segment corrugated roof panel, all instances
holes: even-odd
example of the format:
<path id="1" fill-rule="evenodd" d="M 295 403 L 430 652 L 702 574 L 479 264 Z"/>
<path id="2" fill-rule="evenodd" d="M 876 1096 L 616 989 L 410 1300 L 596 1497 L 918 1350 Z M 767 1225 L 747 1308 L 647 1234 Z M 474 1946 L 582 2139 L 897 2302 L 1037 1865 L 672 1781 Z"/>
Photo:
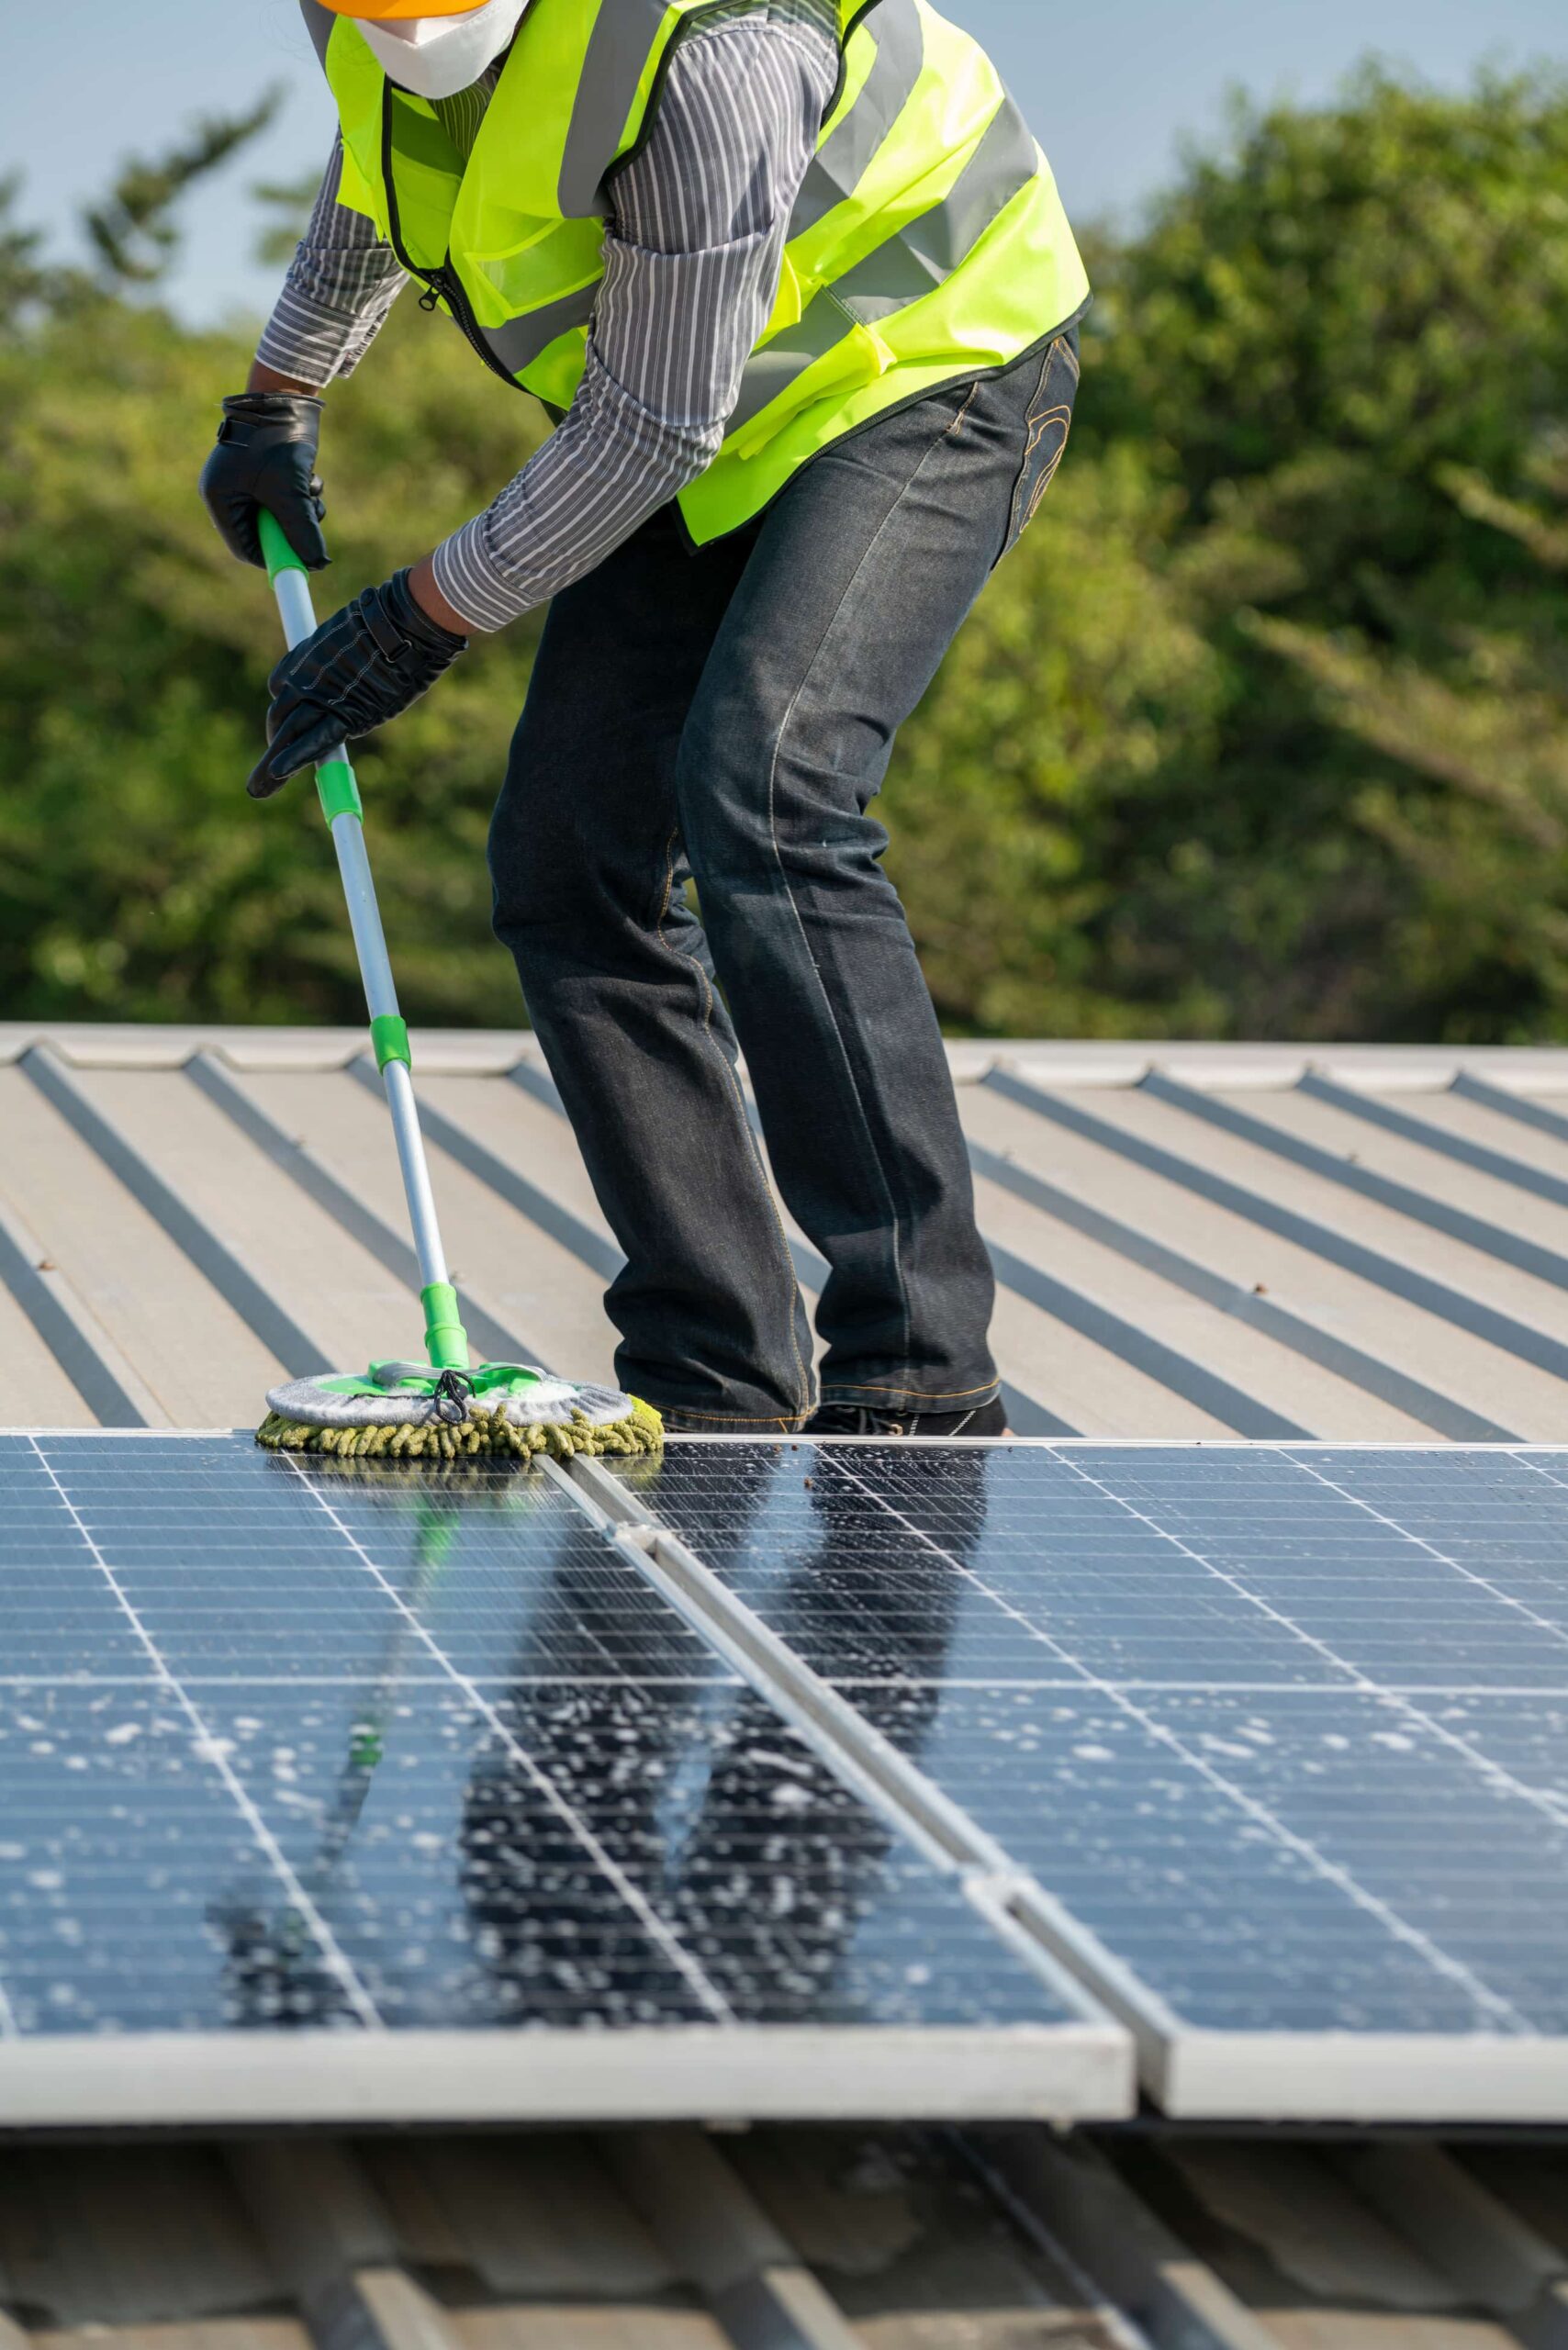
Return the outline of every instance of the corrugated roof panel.
<path id="1" fill-rule="evenodd" d="M 1565 2280 L 1554 2216 L 1560 2166 L 1549 2149 L 1450 2151 L 1428 2143 L 1095 2144 L 1023 2129 L 938 2143 L 913 2131 L 762 2131 L 715 2140 L 681 2131 L 400 2142 L 275 2142 L 32 2152 L 0 2158 L 0 2249 L 22 2256 L 0 2283 L 0 2331 L 19 2350 L 305 2350 L 312 2343 L 387 2350 L 756 2350 L 766 2342 L 808 2350 L 1147 2350 L 1155 2340 L 1219 2350 L 1488 2350 L 1555 2340 Z M 632 2210 L 628 2181 L 646 2195 L 648 2219 Z"/>
<path id="2" fill-rule="evenodd" d="M 1114 1434 L 1129 1411 L 1139 1411 L 1168 1433 L 1197 1436 L 1214 1432 L 1219 1425 L 1142 1367 L 1137 1332 L 1116 1333 L 1115 1317 L 1083 1292 L 1070 1292 L 1055 1276 L 1039 1272 L 992 1242 L 997 1290 L 990 1340 L 1014 1428 L 1023 1435 Z M 828 1267 L 781 1200 L 780 1210 L 801 1289 L 812 1305 L 827 1280 Z M 753 1104 L 751 1114 L 767 1165 L 767 1152 Z"/>
<path id="3" fill-rule="evenodd" d="M 1523 1190 L 1560 1206 L 1568 1205 L 1567 1159 L 1552 1172 L 1529 1165 L 1518 1153 L 1498 1147 L 1509 1137 L 1496 1129 L 1492 1114 L 1483 1109 L 1480 1114 L 1491 1130 L 1477 1139 L 1448 1130 L 1442 1120 L 1417 1114 L 1395 1096 L 1376 1097 L 1361 1087 L 1347 1086 L 1324 1073 L 1313 1072 L 1300 1082 L 1303 1094 L 1330 1104 L 1352 1119 L 1396 1135 L 1428 1151 L 1474 1167 L 1514 1191 Z M 1432 1099 L 1455 1101 L 1462 1111 L 1471 1107 L 1462 1096 L 1420 1097 L 1416 1106 Z M 1538 1127 L 1526 1130 L 1538 1136 L 1543 1130 Z M 1560 1139 L 1568 1144 L 1568 1131 Z"/>
<path id="4" fill-rule="evenodd" d="M 460 2140 L 267 2141 L 232 2147 L 76 2149 L 6 2157 L 0 2176 L 26 2182 L 9 2204 L 23 2258 L 0 2282 L 0 2329 L 17 2350 L 79 2350 L 87 2338 L 120 2350 L 303 2350 L 313 2342 L 380 2350 L 749 2350 L 772 2343 L 799 2350 L 1013 2350 L 1048 2340 L 1067 2350 L 1134 2350 L 1144 2338 L 1050 2243 L 1012 2226 L 953 2155 L 917 2133 L 871 2130 L 718 2141 L 688 2130 Z M 1221 2328 L 1209 2336 L 1215 2350 L 1236 2350 L 1239 2338 Z"/>
<path id="5" fill-rule="evenodd" d="M 406 1315 L 408 1292 L 357 1240 L 347 1234 L 278 1167 L 239 1134 L 232 1121 L 182 1072 L 90 1071 L 80 1073 L 83 1089 L 140 1152 L 154 1162 L 208 1230 L 229 1249 L 242 1258 L 270 1296 L 281 1302 L 302 1327 L 315 1367 L 335 1360 L 346 1346 L 350 1362 L 386 1351 L 388 1324 Z"/>
<path id="6" fill-rule="evenodd" d="M 513 1081 L 436 1076 L 420 1082 L 420 1099 L 479 1144 L 527 1175 L 554 1201 L 593 1231 L 606 1249 L 615 1250 L 615 1240 L 598 1203 L 569 1125 L 562 1114 L 547 1107 Z"/>
<path id="7" fill-rule="evenodd" d="M 621 2190 L 599 2147 L 588 2138 L 482 2139 L 441 2137 L 368 2139 L 359 2150 L 364 2169 L 395 2226 L 402 2256 L 423 2266 L 465 2270 L 497 2296 L 568 2300 L 601 2294 L 652 2299 L 677 2285 L 679 2271 Z"/>
<path id="8" fill-rule="evenodd" d="M 1568 1298 L 1536 1278 L 1302 1169 L 1256 1145 L 1215 1128 L 1140 1090 L 1098 1091 L 1091 1098 L 1092 1118 L 1139 1146 L 1158 1151 L 1274 1213 L 1275 1225 L 1288 1218 L 1311 1254 L 1326 1254 L 1334 1244 L 1358 1260 L 1374 1287 L 1412 1302 L 1427 1296 L 1433 1327 L 1428 1358 L 1429 1374 L 1465 1356 L 1456 1338 L 1485 1348 L 1479 1360 L 1470 1351 L 1459 1391 L 1463 1399 L 1524 1437 L 1557 1438 L 1568 1421 Z"/>
<path id="9" fill-rule="evenodd" d="M 1297 1145 L 1268 1108 L 1296 1103 L 1296 1093 L 1231 1100 L 1216 1090 L 1179 1089 L 1172 1080 L 1167 1091 L 1140 1088 L 1129 1110 L 1125 1095 L 1099 1096 L 1103 1112 L 1165 1147 L 1200 1156 L 1205 1165 L 1329 1227 L 1346 1234 L 1538 1328 L 1568 1373 L 1568 1295 L 1560 1285 L 1556 1265 L 1533 1269 L 1508 1259 L 1511 1236 L 1504 1229 L 1468 1216 L 1460 1202 L 1402 1184 L 1403 1200 L 1373 1196 L 1357 1179 L 1384 1184 L 1392 1181 L 1309 1144 Z M 1320 1151 L 1326 1165 L 1307 1165 L 1299 1151 Z"/>
<path id="10" fill-rule="evenodd" d="M 466 2307 L 446 2313 L 453 2341 L 467 2350 L 728 2350 L 734 2339 L 706 2311 L 646 2304 L 589 2308 L 569 2303 L 532 2303 L 525 2307 Z"/>
<path id="11" fill-rule="evenodd" d="M 1451 1083 L 1455 1096 L 1477 1103 L 1506 1121 L 1510 1133 L 1519 1127 L 1568 1143 L 1568 1095 L 1523 1081 L 1506 1086 L 1495 1081 L 1495 1072 L 1486 1075 L 1466 1069 L 1457 1072 Z"/>
<path id="12" fill-rule="evenodd" d="M 1073 1282 L 1170 1352 L 1163 1375 L 1171 1404 L 1186 1404 L 1189 1427 L 1148 1426 L 1146 1433 L 1275 1436 L 1293 1433 L 1399 1438 L 1422 1433 L 1405 1416 L 1390 1412 L 1300 1357 L 1282 1360 L 1275 1339 L 1159 1277 L 1103 1243 L 1073 1231 L 981 1177 L 976 1190 L 982 1225 L 989 1236 L 1041 1267 L 1070 1266 Z"/>
<path id="13" fill-rule="evenodd" d="M 1421 1438 L 1432 1432 L 1480 1441 L 1500 1433 L 1483 1408 L 1457 1400 L 1484 1388 L 1495 1376 L 1491 1351 L 1379 1284 L 1156 1169 L 1138 1163 L 1066 1126 L 1044 1120 L 985 1085 L 962 1095 L 966 1126 L 974 1139 L 1114 1219 L 1132 1236 L 1178 1257 L 1193 1271 L 1226 1284 L 1233 1312 L 1270 1307 L 1299 1325 L 1273 1367 L 1266 1393 L 1284 1409 L 1308 1418 L 1293 1359 L 1322 1337 L 1356 1359 L 1338 1372 L 1358 1394 L 1406 1414 Z M 1098 1118 L 1104 1095 L 1070 1097 L 1081 1113 Z"/>
<path id="14" fill-rule="evenodd" d="M 0 1207 L 0 1362 L 6 1366 L 6 1409 L 33 1426 L 88 1427 L 99 1424 L 98 1416 L 65 1373 L 57 1346 L 65 1343 L 66 1334 L 58 1330 L 55 1344 L 50 1344 L 18 1302 L 17 1292 L 31 1298 L 42 1313 L 48 1310 L 47 1293 L 38 1268 L 48 1261 L 35 1239 L 20 1237 L 21 1229 Z"/>
<path id="15" fill-rule="evenodd" d="M 1369 1121 L 1358 1121 L 1303 1087 L 1259 1097 L 1178 1087 L 1156 1074 L 1147 1082 L 1159 1098 L 1280 1160 L 1316 1175 L 1335 1195 L 1346 1194 L 1388 1210 L 1416 1229 L 1457 1240 L 1484 1259 L 1515 1266 L 1559 1292 L 1568 1287 L 1568 1259 L 1562 1252 L 1561 1210 L 1503 1188 L 1495 1179 L 1454 1159 L 1440 1167 L 1432 1155 Z"/>
<path id="16" fill-rule="evenodd" d="M 1560 1283 L 1568 1280 L 1568 1149 L 1560 1150 L 1557 1172 L 1564 1186 L 1563 1197 L 1554 1203 L 1523 1185 L 1420 1144 L 1407 1134 L 1391 1131 L 1335 1101 L 1297 1087 L 1286 1092 L 1255 1096 L 1216 1095 L 1283 1134 L 1346 1160 L 1347 1167 L 1408 1189 L 1439 1211 L 1456 1211 L 1495 1227 L 1506 1238 L 1523 1239 L 1562 1259 Z M 1368 1108 L 1386 1107 L 1392 1118 L 1409 1116 L 1411 1097 L 1367 1103 Z"/>
<path id="17" fill-rule="evenodd" d="M 1211 1433 L 1209 1418 L 1154 1378 L 1090 1337 L 1051 1317 L 1008 1288 L 1000 1285 L 990 1340 L 1002 1377 L 1062 1422 L 1067 1431 L 1085 1435 L 1114 1435 L 1126 1432 L 1128 1423 L 1171 1435 Z"/>
<path id="18" fill-rule="evenodd" d="M 283 1375 L 283 1366 L 146 1209 L 18 1069 L 0 1070 L 0 1192 L 17 1209 L 151 1389 L 173 1426 L 234 1424 L 256 1414 L 256 1400 Z M 11 1396 L 8 1379 L 4 1417 L 23 1425 L 28 1418 L 26 1394 Z"/>
<path id="19" fill-rule="evenodd" d="M 524 1359 L 559 1366 L 584 1379 L 609 1378 L 613 1337 L 601 1308 L 603 1280 L 560 1241 L 527 1219 L 457 1163 L 431 1139 L 431 1161 L 449 1262 L 464 1289 L 516 1333 L 528 1349 Z M 244 1081 L 257 1101 L 291 1132 L 307 1139 L 330 1169 L 398 1233 L 407 1230 L 402 1198 L 387 1119 L 377 1100 L 349 1074 L 318 1076 L 248 1074 Z M 375 1353 L 396 1352 L 405 1341 L 394 1335 L 378 1342 Z"/>
<path id="20" fill-rule="evenodd" d="M 50 2332 L 83 2327 L 153 2329 L 261 2311 L 281 2300 L 278 2279 L 270 2266 L 221 2160 L 207 2148 L 166 2143 L 144 2147 L 132 2161 L 114 2147 L 0 2149 L 0 2278 L 5 2300 L 42 2316 Z M 301 2330 L 286 2317 L 262 2326 L 297 2341 Z"/>
<path id="21" fill-rule="evenodd" d="M 1021 1428 L 1131 1436 L 1307 1433 L 1369 1439 L 1559 1438 L 1568 1427 L 1568 1056 L 1554 1052 L 969 1043 L 951 1048 L 985 1228 L 1001 1282 L 993 1340 Z M 410 1257 L 395 1158 L 375 1075 L 355 1031 L 0 1027 L 0 1206 L 25 1239 L 1 1253 L 7 1418 L 74 1424 L 85 1406 L 70 1373 L 73 1360 L 105 1419 L 245 1424 L 292 1356 L 344 1363 L 418 1345 Z M 520 1354 L 608 1379 L 615 1343 L 601 1298 L 618 1257 L 532 1036 L 436 1031 L 415 1041 L 446 1241 L 480 1352 Z M 823 1269 L 809 1240 L 792 1233 L 798 1271 L 811 1290 Z"/>

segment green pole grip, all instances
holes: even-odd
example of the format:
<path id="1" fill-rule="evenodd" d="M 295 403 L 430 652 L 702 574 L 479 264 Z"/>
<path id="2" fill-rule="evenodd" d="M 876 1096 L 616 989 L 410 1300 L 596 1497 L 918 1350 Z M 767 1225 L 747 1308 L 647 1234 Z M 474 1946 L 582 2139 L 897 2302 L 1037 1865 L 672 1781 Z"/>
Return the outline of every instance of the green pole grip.
<path id="1" fill-rule="evenodd" d="M 467 1337 L 460 1319 L 456 1290 L 448 1282 L 431 1284 L 420 1292 L 426 1320 L 426 1341 L 429 1359 L 434 1369 L 465 1371 L 471 1368 Z"/>
<path id="2" fill-rule="evenodd" d="M 411 1069 L 411 1056 L 407 1027 L 400 1016 L 393 1014 L 373 1016 L 370 1024 L 370 1033 L 378 1069 L 384 1070 L 390 1061 L 400 1061 Z"/>
<path id="3" fill-rule="evenodd" d="M 323 814 L 330 827 L 338 815 L 348 813 L 363 822 L 363 807 L 354 774 L 347 759 L 340 758 L 326 762 L 317 769 L 317 786 Z"/>
<path id="4" fill-rule="evenodd" d="M 261 546 L 270 579 L 275 579 L 280 571 L 287 569 L 305 571 L 307 567 L 289 544 L 280 524 L 269 510 L 263 509 L 258 512 L 258 529 Z"/>
<path id="5" fill-rule="evenodd" d="M 321 764 L 317 770 L 317 786 L 323 815 L 330 828 L 339 815 L 347 814 L 363 821 L 363 808 L 356 780 L 345 750 Z M 258 511 L 258 534 L 270 579 L 275 584 L 281 573 L 291 571 L 306 576 L 307 567 L 290 546 L 279 522 L 271 512 L 263 509 Z"/>

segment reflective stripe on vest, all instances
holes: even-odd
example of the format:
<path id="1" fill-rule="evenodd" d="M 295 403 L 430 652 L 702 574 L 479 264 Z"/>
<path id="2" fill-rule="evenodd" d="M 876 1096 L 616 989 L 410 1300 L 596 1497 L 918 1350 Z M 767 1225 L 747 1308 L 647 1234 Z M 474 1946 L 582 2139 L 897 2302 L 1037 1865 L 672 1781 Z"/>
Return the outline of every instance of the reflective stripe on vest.
<path id="1" fill-rule="evenodd" d="M 923 0 L 840 0 L 841 85 L 793 210 L 775 310 L 743 376 L 740 397 L 719 457 L 678 501 L 700 543 L 737 527 L 759 511 L 809 458 L 878 414 L 968 374 L 1010 364 L 1081 308 L 1088 283 L 1047 165 L 982 49 Z M 606 180 L 648 134 L 675 40 L 714 0 L 532 0 L 465 162 L 451 145 L 431 106 L 392 87 L 353 21 L 302 0 L 338 105 L 345 151 L 341 201 L 368 215 L 498 370 L 560 409 L 569 405 L 584 374 L 588 329 L 602 278 Z"/>

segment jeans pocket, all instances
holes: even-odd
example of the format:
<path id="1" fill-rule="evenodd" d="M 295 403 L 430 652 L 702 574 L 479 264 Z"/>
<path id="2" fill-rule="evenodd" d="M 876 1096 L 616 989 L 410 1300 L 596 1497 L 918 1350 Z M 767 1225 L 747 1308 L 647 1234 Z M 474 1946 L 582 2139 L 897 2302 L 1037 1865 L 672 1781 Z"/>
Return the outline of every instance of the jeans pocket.
<path id="1" fill-rule="evenodd" d="M 1060 463 L 1068 441 L 1079 377 L 1077 335 L 1070 332 L 1054 338 L 1045 352 L 1037 387 L 1025 418 L 1024 453 L 1013 499 L 1007 534 L 998 560 L 1011 551 L 1035 516 Z"/>

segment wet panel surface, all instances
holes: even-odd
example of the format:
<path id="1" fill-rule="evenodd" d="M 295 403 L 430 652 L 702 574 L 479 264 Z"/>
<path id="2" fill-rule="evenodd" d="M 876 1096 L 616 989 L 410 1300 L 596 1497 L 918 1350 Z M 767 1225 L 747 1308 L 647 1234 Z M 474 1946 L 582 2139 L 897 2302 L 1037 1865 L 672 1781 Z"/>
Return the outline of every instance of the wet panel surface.
<path id="1" fill-rule="evenodd" d="M 584 1676 L 703 1679 L 724 1670 L 553 1483 L 487 1462 L 417 1475 L 363 1463 L 300 1462 L 267 1454 L 244 1439 L 44 1438 L 33 1457 L 42 1483 L 39 1520 L 25 1554 L 37 1575 L 59 1574 L 92 1591 L 93 1620 L 123 1645 L 131 1611 L 171 1673 L 183 1682 L 364 1674 L 393 1661 L 399 1673 L 446 1677 L 449 1665 L 472 1677 Z M 88 1653 L 88 1670 L 105 1670 L 101 1654 Z"/>
<path id="2" fill-rule="evenodd" d="M 986 2025 L 1041 2019 L 1041 1987 L 1013 1962 L 952 1891 L 746 1689 L 533 1684 L 481 1709 L 453 1689 L 411 1684 L 374 1726 L 339 1692 L 237 1688 L 220 1715 L 241 1775 L 304 1881 L 320 1886 L 322 1908 L 386 2020 L 410 2024 L 658 2022 L 674 2015 L 766 2024 Z M 667 1964 L 650 1968 L 650 1944 Z"/>
<path id="3" fill-rule="evenodd" d="M 222 2029 L 247 2013 L 283 2024 L 306 2020 L 353 2024 L 353 2007 L 319 1942 L 293 1914 L 285 1889 L 180 1706 L 151 1681 L 146 1687 L 59 1684 L 0 1690 L 0 1986 L 9 2027 L 21 2033 Z M 280 1946 L 258 1980 L 248 1951 L 225 1934 L 221 1915 L 235 1888 L 268 1884 Z"/>
<path id="4" fill-rule="evenodd" d="M 1289 1447 L 819 1447 L 788 1444 L 672 1447 L 662 1464 L 622 1475 L 715 1572 L 1185 2024 L 1222 2031 L 1562 2034 L 1568 2030 L 1568 1653 L 1567 1457 L 1473 1449 L 1362 1451 Z"/>
<path id="5" fill-rule="evenodd" d="M 778 2026 L 990 2031 L 1079 2023 L 1081 2009 L 996 1937 L 951 1875 L 931 1865 L 742 1683 L 551 1478 L 487 1464 L 447 1472 L 274 1460 L 246 1439 L 104 1436 L 0 1444 L 0 1573 L 34 1601 L 0 1619 L 0 1674 L 39 1657 L 53 1677 L 0 1680 L 0 2034 L 214 2031 Z"/>
<path id="6" fill-rule="evenodd" d="M 143 1648 L 129 1626 L 106 1580 L 81 1541 L 68 1505 L 35 1448 L 24 1438 L 0 1437 L 0 1686 L 31 1678 L 52 1678 L 84 1672 L 144 1678 L 149 1669 Z"/>

